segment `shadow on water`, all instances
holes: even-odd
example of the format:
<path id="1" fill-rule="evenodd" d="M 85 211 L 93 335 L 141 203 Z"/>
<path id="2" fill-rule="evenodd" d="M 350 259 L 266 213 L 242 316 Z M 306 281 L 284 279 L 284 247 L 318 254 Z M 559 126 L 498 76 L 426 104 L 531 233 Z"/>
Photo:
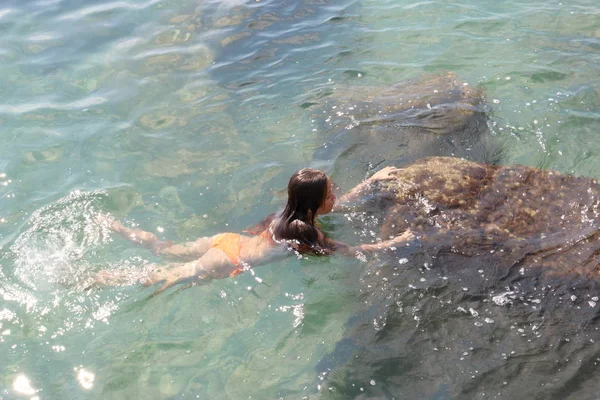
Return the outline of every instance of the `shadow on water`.
<path id="1" fill-rule="evenodd" d="M 569 276 L 547 276 L 540 267 L 523 270 L 500 267 L 496 256 L 471 258 L 445 254 L 443 250 L 420 248 L 408 256 L 410 261 L 398 268 L 398 260 L 391 260 L 383 265 L 370 266 L 362 280 L 364 300 L 369 306 L 347 322 L 347 338 L 338 343 L 335 351 L 323 360 L 317 369 L 319 373 L 327 372 L 327 381 L 323 388 L 327 398 L 427 398 L 431 399 L 468 398 L 594 398 L 597 389 L 596 374 L 600 356 L 597 303 L 600 287 L 596 281 Z"/>
<path id="2" fill-rule="evenodd" d="M 315 151 L 314 157 L 319 160 L 334 160 L 334 169 L 338 175 L 362 178 L 380 165 L 403 165 L 425 156 L 454 156 L 480 162 L 499 163 L 502 155 L 499 146 L 492 141 L 488 127 L 487 107 L 482 91 L 460 81 L 453 72 L 422 77 L 386 87 L 339 87 L 331 91 L 327 96 L 315 101 L 311 108 L 325 132 L 325 143 Z"/>
<path id="3" fill-rule="evenodd" d="M 522 166 L 503 167 L 479 164 L 453 158 L 432 158 L 416 162 L 396 171 L 393 179 L 367 185 L 357 202 L 344 211 L 348 221 L 360 228 L 366 219 L 379 221 L 379 237 L 389 237 L 410 228 L 418 239 L 368 265 L 361 279 L 361 294 L 366 307 L 347 321 L 347 333 L 334 352 L 322 360 L 317 372 L 327 375 L 323 390 L 327 398 L 566 398 L 594 398 L 598 386 L 594 376 L 600 357 L 598 317 L 600 292 L 598 279 L 600 227 L 597 222 L 600 188 L 594 179 L 573 177 Z"/>

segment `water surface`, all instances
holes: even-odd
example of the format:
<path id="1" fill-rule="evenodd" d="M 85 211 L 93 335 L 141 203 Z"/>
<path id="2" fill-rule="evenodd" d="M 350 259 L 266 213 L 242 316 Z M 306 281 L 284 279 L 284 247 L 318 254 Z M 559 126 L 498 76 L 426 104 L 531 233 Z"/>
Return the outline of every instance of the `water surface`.
<path id="1" fill-rule="evenodd" d="M 365 264 L 358 259 L 291 258 L 233 279 L 150 297 L 153 289 L 137 286 L 81 291 L 76 284 L 86 273 L 104 268 L 137 271 L 145 262 L 158 261 L 152 254 L 104 231 L 92 217 L 105 212 L 176 242 L 246 227 L 282 206 L 288 177 L 303 165 L 321 168 L 346 190 L 361 179 L 334 168 L 337 161 L 312 158 L 326 140 L 323 122 L 314 116 L 314 106 L 340 88 L 389 85 L 404 80 L 451 71 L 468 84 L 483 89 L 490 112 L 490 135 L 503 147 L 503 164 L 518 163 L 580 175 L 600 177 L 598 130 L 600 115 L 600 9 L 594 1 L 506 2 L 463 0 L 451 3 L 394 1 L 274 1 L 85 1 L 5 1 L 0 8 L 0 73 L 0 126 L 4 138 L 0 146 L 0 398 L 290 398 L 317 397 L 336 347 L 353 323 L 345 323 L 362 310 L 361 279 Z M 548 354 L 549 364 L 557 357 L 575 372 L 568 376 L 548 367 L 537 374 L 553 385 L 548 395 L 588 395 L 598 388 L 566 360 L 577 359 L 576 350 Z M 534 367 L 525 361 L 496 383 L 508 393 L 525 392 Z M 434 307 L 419 317 L 446 322 L 448 342 L 474 322 L 464 317 L 458 322 Z M 494 302 L 495 330 L 482 332 L 484 338 L 513 331 L 515 314 Z M 409 397 L 450 398 L 457 394 L 427 382 L 425 375 L 422 385 L 411 383 Z M 326 217 L 325 228 L 335 237 L 352 241 L 367 240 L 358 232 L 346 232 L 343 217 Z M 454 356 L 420 359 L 434 367 L 435 362 L 452 369 L 466 344 Z M 465 356 L 463 373 L 477 375 L 476 362 Z M 417 307 L 423 299 L 408 293 L 406 307 Z M 488 359 L 503 360 L 501 349 L 489 347 Z M 417 330 L 413 312 L 401 322 Z M 475 385 L 473 392 L 484 398 L 486 389 Z M 459 299 L 456 307 L 478 308 Z"/>

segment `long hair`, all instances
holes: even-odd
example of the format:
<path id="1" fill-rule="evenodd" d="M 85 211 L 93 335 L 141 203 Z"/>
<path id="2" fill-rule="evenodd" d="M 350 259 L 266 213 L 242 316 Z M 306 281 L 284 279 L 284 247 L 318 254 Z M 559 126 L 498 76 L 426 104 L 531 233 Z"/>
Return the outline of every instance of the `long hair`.
<path id="1" fill-rule="evenodd" d="M 284 210 L 275 220 L 273 226 L 273 233 L 276 240 L 292 240 L 297 241 L 301 248 L 314 248 L 320 245 L 319 240 L 319 231 L 315 226 L 315 220 L 318 210 L 326 199 L 328 187 L 328 179 L 325 173 L 321 171 L 309 168 L 305 168 L 296 172 L 290 179 L 288 185 L 288 199 Z"/>

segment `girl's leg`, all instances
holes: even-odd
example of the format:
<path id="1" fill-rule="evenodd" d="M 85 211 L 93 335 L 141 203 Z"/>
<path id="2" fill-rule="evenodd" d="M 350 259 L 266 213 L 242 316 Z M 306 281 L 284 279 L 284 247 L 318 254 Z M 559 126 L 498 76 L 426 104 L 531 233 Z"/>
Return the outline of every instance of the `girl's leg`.
<path id="1" fill-rule="evenodd" d="M 161 249 L 165 247 L 170 246 L 170 242 L 162 241 L 155 235 L 153 233 L 144 231 L 139 229 L 132 229 L 125 226 L 120 221 L 110 220 L 107 223 L 109 228 L 113 231 L 121 234 L 125 238 L 135 243 L 152 249 L 156 252 L 160 252 Z"/>
<path id="2" fill-rule="evenodd" d="M 200 258 L 194 261 L 185 263 L 172 263 L 161 266 L 154 264 L 149 264 L 144 267 L 144 271 L 140 273 L 133 273 L 130 271 L 109 271 L 103 270 L 94 275 L 93 282 L 85 288 L 93 286 L 117 286 L 130 285 L 142 283 L 145 286 L 150 286 L 162 282 L 163 284 L 154 294 L 159 293 L 174 285 L 188 282 L 189 283 L 207 282 L 213 279 L 220 279 L 228 277 L 233 272 L 236 267 L 226 255 L 221 251 L 217 249 L 211 249 Z"/>
<path id="3" fill-rule="evenodd" d="M 191 242 L 187 242 L 179 244 L 170 245 L 162 248 L 158 251 L 158 254 L 171 256 L 187 260 L 195 260 L 205 255 L 212 247 L 212 237 L 203 237 Z"/>
<path id="4" fill-rule="evenodd" d="M 157 236 L 152 233 L 138 229 L 132 229 L 125 226 L 120 221 L 109 221 L 108 225 L 110 229 L 121 234 L 125 238 L 133 242 L 149 248 L 153 250 L 156 255 L 166 255 L 189 260 L 197 259 L 203 256 L 211 247 L 212 242 L 210 237 L 206 237 L 200 238 L 195 241 L 178 244 L 173 245 L 171 241 L 161 241 Z"/>
<path id="5" fill-rule="evenodd" d="M 160 282 L 168 282 L 169 286 L 178 283 L 197 278 L 201 279 L 205 278 L 209 275 L 198 269 L 198 260 L 186 263 L 170 263 L 162 265 L 152 264 L 146 264 L 143 268 L 136 270 L 101 270 L 93 275 L 92 285 L 99 286 L 128 286 L 138 284 L 142 284 L 145 286 L 150 286 Z"/>
<path id="6" fill-rule="evenodd" d="M 201 281 L 205 282 L 209 280 L 227 278 L 236 267 L 226 255 L 221 251 L 217 249 L 210 249 L 199 259 L 191 262 L 180 264 L 170 264 L 163 267 L 151 267 L 148 279 L 145 285 L 152 285 L 163 281 L 163 284 L 155 293 L 161 292 L 176 284 Z"/>

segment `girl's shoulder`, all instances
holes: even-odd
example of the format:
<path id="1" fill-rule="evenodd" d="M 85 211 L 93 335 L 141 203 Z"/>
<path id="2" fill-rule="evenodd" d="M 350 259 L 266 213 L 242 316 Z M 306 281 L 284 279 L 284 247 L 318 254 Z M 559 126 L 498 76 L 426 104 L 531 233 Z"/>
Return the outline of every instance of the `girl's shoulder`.
<path id="1" fill-rule="evenodd" d="M 325 233 L 315 226 L 302 221 L 298 221 L 298 229 L 296 230 L 297 236 L 289 238 L 288 242 L 292 248 L 302 254 L 327 255 L 332 253 L 333 248 L 330 244 L 330 242 Z"/>
<path id="2" fill-rule="evenodd" d="M 261 235 L 265 230 L 269 229 L 276 217 L 278 213 L 273 213 L 268 215 L 259 222 L 247 228 L 242 232 L 252 235 Z"/>

